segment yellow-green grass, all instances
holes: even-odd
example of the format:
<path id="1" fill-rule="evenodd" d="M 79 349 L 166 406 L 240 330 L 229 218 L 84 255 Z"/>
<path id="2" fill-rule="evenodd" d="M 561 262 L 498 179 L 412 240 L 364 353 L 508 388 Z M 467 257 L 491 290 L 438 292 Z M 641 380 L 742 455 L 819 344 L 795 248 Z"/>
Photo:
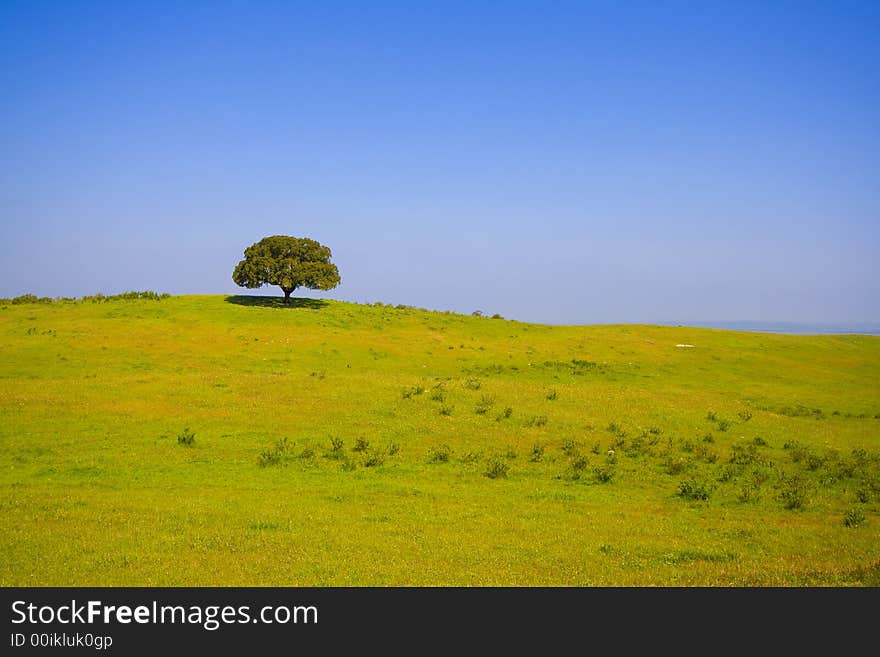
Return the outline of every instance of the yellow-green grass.
<path id="1" fill-rule="evenodd" d="M 878 585 L 880 575 L 880 338 L 861 336 L 791 336 L 658 326 L 548 326 L 414 309 L 301 300 L 288 307 L 257 297 L 185 296 L 156 300 L 0 305 L 0 585 L 208 586 L 415 585 L 733 586 Z M 486 477 L 491 463 L 507 464 L 507 476 Z M 178 442 L 186 427 L 196 436 L 191 446 Z M 682 493 L 705 490 L 709 499 L 687 499 Z M 370 446 L 354 451 L 360 437 Z M 344 441 L 335 453 L 330 440 Z"/>

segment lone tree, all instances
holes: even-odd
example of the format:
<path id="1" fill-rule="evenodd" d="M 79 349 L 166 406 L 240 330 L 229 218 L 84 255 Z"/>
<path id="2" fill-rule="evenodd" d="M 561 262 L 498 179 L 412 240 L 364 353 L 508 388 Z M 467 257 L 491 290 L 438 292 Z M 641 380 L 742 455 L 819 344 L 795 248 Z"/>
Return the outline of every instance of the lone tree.
<path id="1" fill-rule="evenodd" d="M 329 248 L 311 239 L 286 236 L 272 236 L 265 238 L 245 249 L 243 258 L 235 268 L 232 278 L 237 285 L 249 288 L 258 288 L 265 284 L 279 286 L 284 293 L 285 303 L 289 303 L 291 293 L 299 287 L 323 290 L 328 290 L 337 286 L 341 280 L 336 266 L 330 262 L 331 252 Z"/>

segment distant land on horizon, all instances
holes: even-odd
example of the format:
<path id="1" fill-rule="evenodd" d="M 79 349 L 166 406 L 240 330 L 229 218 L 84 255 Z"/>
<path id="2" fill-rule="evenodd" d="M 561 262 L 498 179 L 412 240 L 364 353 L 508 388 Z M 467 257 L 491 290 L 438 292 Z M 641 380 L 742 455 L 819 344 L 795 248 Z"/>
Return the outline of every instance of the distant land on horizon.
<path id="1" fill-rule="evenodd" d="M 711 328 L 742 331 L 793 334 L 815 334 L 824 335 L 843 334 L 866 335 L 880 335 L 880 323 L 808 323 L 773 321 L 744 320 L 740 321 L 657 322 L 663 326 L 686 326 L 702 328 Z"/>

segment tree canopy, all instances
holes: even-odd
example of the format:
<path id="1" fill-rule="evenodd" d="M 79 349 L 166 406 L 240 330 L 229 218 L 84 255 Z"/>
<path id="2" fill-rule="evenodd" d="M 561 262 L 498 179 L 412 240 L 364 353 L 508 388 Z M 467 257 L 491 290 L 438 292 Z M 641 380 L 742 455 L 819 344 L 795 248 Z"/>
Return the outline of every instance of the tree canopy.
<path id="1" fill-rule="evenodd" d="M 258 288 L 266 284 L 279 286 L 284 293 L 285 302 L 289 302 L 290 294 L 299 287 L 322 290 L 328 290 L 337 286 L 341 281 L 337 267 L 330 260 L 332 254 L 329 248 L 312 239 L 278 235 L 266 237 L 245 249 L 243 258 L 235 268 L 232 277 L 233 281 L 239 286 L 249 288 Z"/>

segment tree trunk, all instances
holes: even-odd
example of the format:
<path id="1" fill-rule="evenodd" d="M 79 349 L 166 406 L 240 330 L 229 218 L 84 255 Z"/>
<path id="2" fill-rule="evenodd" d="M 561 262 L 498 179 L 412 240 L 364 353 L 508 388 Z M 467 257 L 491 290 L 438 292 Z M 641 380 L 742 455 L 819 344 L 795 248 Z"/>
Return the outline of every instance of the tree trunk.
<path id="1" fill-rule="evenodd" d="M 289 304 L 290 302 L 290 296 L 293 290 L 293 288 L 285 288 L 281 287 L 284 293 L 284 300 L 285 304 Z"/>

